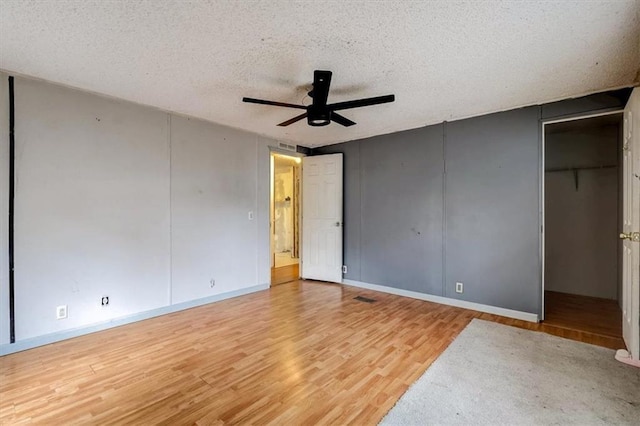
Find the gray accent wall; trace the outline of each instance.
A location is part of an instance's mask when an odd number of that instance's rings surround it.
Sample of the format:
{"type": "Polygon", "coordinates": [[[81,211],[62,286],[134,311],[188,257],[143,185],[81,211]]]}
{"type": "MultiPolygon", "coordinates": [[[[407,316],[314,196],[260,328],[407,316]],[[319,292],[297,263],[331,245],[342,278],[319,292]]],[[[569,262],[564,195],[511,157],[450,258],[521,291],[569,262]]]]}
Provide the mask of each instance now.
{"type": "Polygon", "coordinates": [[[344,189],[344,263],[348,266],[347,279],[531,313],[540,314],[542,309],[541,286],[541,121],[623,108],[631,89],[622,90],[488,115],[314,149],[313,155],[343,152],[345,164],[344,189]],[[464,283],[464,293],[455,292],[456,281],[464,283]]]}
{"type": "Polygon", "coordinates": [[[344,277],[349,279],[360,280],[361,238],[361,218],[362,210],[360,201],[361,199],[360,176],[360,142],[354,142],[339,144],[330,146],[325,148],[326,154],[337,152],[344,153],[343,160],[344,185],[343,196],[344,200],[343,207],[343,220],[344,224],[343,233],[343,260],[345,265],[348,265],[348,270],[344,277]]]}
{"type": "Polygon", "coordinates": [[[376,138],[360,145],[361,159],[361,253],[360,280],[369,283],[392,285],[398,288],[425,293],[439,292],[442,287],[442,254],[441,250],[443,159],[442,124],[423,129],[393,134],[383,138],[376,138]]]}
{"type": "Polygon", "coordinates": [[[447,124],[446,133],[445,255],[446,277],[444,296],[537,314],[540,306],[539,213],[539,176],[538,108],[532,107],[455,122],[447,124]],[[455,293],[455,282],[464,283],[464,294],[455,293]]]}

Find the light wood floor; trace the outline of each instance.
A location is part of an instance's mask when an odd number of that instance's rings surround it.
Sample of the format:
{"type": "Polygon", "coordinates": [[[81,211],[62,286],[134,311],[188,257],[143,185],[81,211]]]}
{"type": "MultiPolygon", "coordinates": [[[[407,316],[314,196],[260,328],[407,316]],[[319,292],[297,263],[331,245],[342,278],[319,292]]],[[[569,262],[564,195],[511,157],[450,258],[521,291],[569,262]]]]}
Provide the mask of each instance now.
{"type": "Polygon", "coordinates": [[[275,267],[271,269],[271,285],[277,285],[293,281],[298,280],[300,276],[299,269],[299,264],[292,264],[288,265],[279,267],[275,267]]]}
{"type": "Polygon", "coordinates": [[[407,389],[447,347],[473,317],[540,331],[541,325],[346,286],[298,281],[256,293],[92,334],[0,358],[0,424],[28,421],[44,424],[194,424],[327,424],[375,425],[407,389]],[[378,300],[371,304],[353,300],[358,295],[378,300]]]}
{"type": "Polygon", "coordinates": [[[602,341],[601,345],[615,349],[624,348],[624,343],[622,337],[622,316],[621,311],[616,301],[612,300],[576,295],[550,291],[545,291],[545,319],[544,324],[548,327],[553,327],[570,330],[597,337],[602,341]]]}

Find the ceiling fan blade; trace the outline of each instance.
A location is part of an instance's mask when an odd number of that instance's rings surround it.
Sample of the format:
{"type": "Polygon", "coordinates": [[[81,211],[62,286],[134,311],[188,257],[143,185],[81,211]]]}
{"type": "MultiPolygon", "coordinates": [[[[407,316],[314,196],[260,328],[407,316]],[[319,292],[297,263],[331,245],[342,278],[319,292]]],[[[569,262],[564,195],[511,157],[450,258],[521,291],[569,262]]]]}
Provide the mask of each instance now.
{"type": "Polygon", "coordinates": [[[331,120],[343,126],[348,127],[356,124],[356,123],[350,120],[345,117],[334,112],[332,112],[331,115],[331,120]]]}
{"type": "Polygon", "coordinates": [[[327,106],[331,111],[348,109],[361,107],[379,104],[391,102],[395,100],[395,95],[386,95],[382,96],[362,99],[337,103],[328,105],[327,106]]]}
{"type": "Polygon", "coordinates": [[[272,101],[258,99],[246,97],[243,97],[242,102],[252,103],[276,106],[292,108],[303,109],[307,109],[307,107],[306,106],[287,103],[272,101]]]}
{"type": "Polygon", "coordinates": [[[312,94],[313,104],[315,106],[322,106],[326,105],[331,82],[332,72],[330,71],[314,70],[314,78],[312,94]]]}
{"type": "Polygon", "coordinates": [[[281,127],[287,126],[294,123],[307,117],[307,112],[293,118],[278,124],[278,126],[283,126],[281,127]]]}

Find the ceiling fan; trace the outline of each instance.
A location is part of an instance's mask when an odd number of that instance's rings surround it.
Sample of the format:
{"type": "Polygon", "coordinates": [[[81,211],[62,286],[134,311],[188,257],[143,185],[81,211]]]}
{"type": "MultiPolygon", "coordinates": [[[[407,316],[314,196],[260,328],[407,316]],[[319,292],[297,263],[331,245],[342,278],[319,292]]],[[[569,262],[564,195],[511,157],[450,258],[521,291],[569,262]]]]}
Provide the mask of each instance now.
{"type": "Polygon", "coordinates": [[[391,102],[395,100],[395,95],[389,95],[335,103],[331,104],[327,104],[328,97],[332,75],[331,71],[314,70],[314,74],[313,89],[307,94],[312,98],[313,102],[308,106],[243,97],[243,102],[277,106],[290,108],[303,109],[307,112],[278,124],[278,126],[288,126],[300,120],[307,118],[309,126],[326,126],[332,121],[347,127],[357,124],[334,111],[361,107],[391,102]]]}

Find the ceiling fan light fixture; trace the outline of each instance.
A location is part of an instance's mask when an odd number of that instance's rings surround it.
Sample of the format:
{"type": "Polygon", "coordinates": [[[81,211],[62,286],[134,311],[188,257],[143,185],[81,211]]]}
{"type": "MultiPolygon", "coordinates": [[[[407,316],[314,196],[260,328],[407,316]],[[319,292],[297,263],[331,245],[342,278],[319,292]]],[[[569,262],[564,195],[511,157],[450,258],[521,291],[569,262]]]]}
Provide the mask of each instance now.
{"type": "Polygon", "coordinates": [[[308,124],[312,126],[325,126],[329,124],[330,124],[330,119],[320,118],[310,118],[309,116],[308,120],[308,124]]]}
{"type": "Polygon", "coordinates": [[[331,111],[323,110],[324,109],[315,108],[311,106],[308,111],[309,111],[308,117],[308,124],[311,126],[325,126],[331,123],[331,111]]]}

